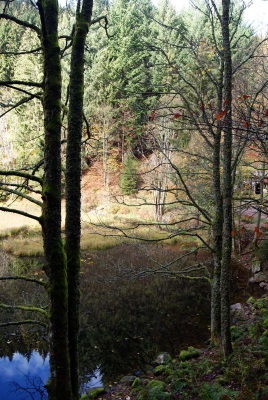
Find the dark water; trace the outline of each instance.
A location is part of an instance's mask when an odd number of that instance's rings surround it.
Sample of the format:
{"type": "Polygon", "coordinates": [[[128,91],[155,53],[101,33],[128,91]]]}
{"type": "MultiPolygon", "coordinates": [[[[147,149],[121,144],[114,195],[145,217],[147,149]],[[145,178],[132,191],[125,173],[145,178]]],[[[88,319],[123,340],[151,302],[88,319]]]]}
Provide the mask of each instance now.
{"type": "MultiPolygon", "coordinates": [[[[201,346],[209,337],[208,329],[210,312],[210,289],[208,283],[152,275],[137,277],[145,268],[154,267],[148,264],[148,246],[144,255],[139,247],[122,246],[106,252],[96,252],[83,255],[85,259],[90,259],[90,263],[82,264],[81,294],[80,372],[81,376],[81,394],[91,387],[101,386],[101,379],[107,384],[123,375],[143,370],[144,366],[152,361],[159,352],[167,351],[173,356],[177,355],[181,349],[190,345],[201,346]],[[101,364],[101,372],[97,369],[101,364]]],[[[22,326],[15,330],[11,327],[0,330],[0,394],[0,400],[26,399],[43,400],[48,399],[44,387],[49,375],[47,333],[43,328],[22,326]]],[[[15,282],[0,282],[0,302],[8,304],[31,304],[45,307],[48,302],[47,295],[43,288],[30,283],[13,281],[15,282]]],[[[24,273],[34,274],[42,268],[41,261],[37,259],[29,260],[24,259],[12,264],[15,274],[24,267],[24,273]]],[[[0,322],[18,321],[33,317],[14,309],[2,310],[0,322]]],[[[158,256],[161,263],[174,256],[161,247],[158,254],[155,247],[149,249],[154,257],[158,256]]]]}
{"type": "Polygon", "coordinates": [[[17,352],[13,356],[11,361],[8,357],[0,357],[0,400],[13,400],[28,399],[43,400],[47,399],[47,394],[44,385],[47,382],[49,374],[49,356],[43,358],[37,351],[33,351],[29,359],[17,352]]]}

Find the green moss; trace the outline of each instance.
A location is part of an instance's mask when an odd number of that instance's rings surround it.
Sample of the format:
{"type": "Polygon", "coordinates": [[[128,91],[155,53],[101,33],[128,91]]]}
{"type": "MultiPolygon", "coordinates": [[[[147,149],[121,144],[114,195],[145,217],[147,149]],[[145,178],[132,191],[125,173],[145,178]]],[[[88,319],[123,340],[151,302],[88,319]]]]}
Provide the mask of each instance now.
{"type": "Polygon", "coordinates": [[[257,299],[254,303],[254,307],[258,309],[263,309],[264,307],[264,309],[268,307],[268,304],[267,297],[263,298],[261,298],[257,299]]]}
{"type": "Polygon", "coordinates": [[[61,198],[61,194],[60,190],[56,190],[52,187],[46,182],[45,182],[43,186],[42,195],[47,198],[48,197],[56,199],[60,199],[61,198]]]}
{"type": "Polygon", "coordinates": [[[155,380],[153,380],[149,382],[147,386],[142,388],[138,396],[137,395],[137,400],[159,400],[170,399],[172,394],[165,392],[165,383],[161,381],[155,380]]]}
{"type": "Polygon", "coordinates": [[[153,388],[157,387],[162,389],[162,391],[165,387],[165,383],[162,381],[157,380],[153,380],[149,382],[147,386],[149,388],[153,388]]]}
{"type": "Polygon", "coordinates": [[[181,351],[179,356],[182,361],[188,360],[189,359],[198,357],[200,354],[199,350],[195,349],[195,348],[191,346],[187,348],[189,349],[187,350],[183,350],[181,351]]]}
{"type": "Polygon", "coordinates": [[[139,378],[137,378],[133,381],[132,386],[134,388],[138,388],[136,387],[142,386],[142,380],[139,378]]]}
{"type": "Polygon", "coordinates": [[[157,375],[161,375],[165,372],[166,372],[167,367],[164,365],[161,365],[157,366],[154,370],[154,374],[157,375]]]}
{"type": "Polygon", "coordinates": [[[105,389],[103,388],[97,388],[93,389],[89,392],[88,397],[90,399],[94,399],[96,398],[105,392],[105,389]]]}
{"type": "Polygon", "coordinates": [[[234,341],[240,338],[245,334],[245,330],[243,328],[236,326],[231,326],[231,335],[232,341],[234,341]]]}

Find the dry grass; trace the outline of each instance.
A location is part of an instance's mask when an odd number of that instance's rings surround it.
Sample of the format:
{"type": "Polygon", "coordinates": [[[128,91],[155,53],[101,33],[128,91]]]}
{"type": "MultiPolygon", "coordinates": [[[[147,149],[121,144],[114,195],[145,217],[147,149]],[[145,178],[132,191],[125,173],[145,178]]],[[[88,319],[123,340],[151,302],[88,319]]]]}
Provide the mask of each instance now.
{"type": "Polygon", "coordinates": [[[38,235],[34,237],[27,237],[22,234],[18,237],[10,237],[4,240],[2,244],[2,246],[3,250],[14,255],[19,257],[28,256],[42,256],[43,254],[43,245],[41,235],[38,235]]]}

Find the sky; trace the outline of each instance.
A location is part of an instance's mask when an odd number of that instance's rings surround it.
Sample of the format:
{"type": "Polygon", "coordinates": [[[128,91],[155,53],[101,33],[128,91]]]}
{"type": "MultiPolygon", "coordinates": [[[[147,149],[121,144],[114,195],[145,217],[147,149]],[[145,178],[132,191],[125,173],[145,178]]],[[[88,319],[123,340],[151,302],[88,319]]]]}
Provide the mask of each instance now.
{"type": "MultiPolygon", "coordinates": [[[[248,23],[252,24],[255,30],[259,33],[267,33],[268,29],[268,0],[245,0],[245,4],[251,4],[245,12],[245,18],[248,23]]],[[[170,0],[178,11],[189,7],[191,0],[170,0]]],[[[157,4],[159,0],[153,0],[154,3],[157,4]]]]}
{"type": "MultiPolygon", "coordinates": [[[[260,34],[264,34],[268,32],[268,0],[244,0],[246,4],[251,4],[245,12],[245,18],[248,23],[252,24],[255,30],[260,34]]],[[[185,8],[189,8],[191,0],[170,0],[177,10],[179,11],[185,8]]],[[[58,0],[62,5],[66,5],[66,0],[58,0]]],[[[161,0],[152,0],[155,5],[161,0]]],[[[137,0],[137,5],[138,3],[139,0],[137,0]]]]}

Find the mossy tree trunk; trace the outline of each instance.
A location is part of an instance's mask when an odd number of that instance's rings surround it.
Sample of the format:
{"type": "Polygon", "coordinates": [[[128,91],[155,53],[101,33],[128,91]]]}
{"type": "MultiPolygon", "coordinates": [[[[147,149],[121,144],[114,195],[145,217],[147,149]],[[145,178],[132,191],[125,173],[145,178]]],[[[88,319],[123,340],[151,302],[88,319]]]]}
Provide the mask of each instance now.
{"type": "Polygon", "coordinates": [[[212,230],[213,242],[213,263],[214,263],[212,284],[211,293],[211,344],[217,344],[220,342],[221,330],[221,296],[220,291],[221,269],[222,247],[223,212],[221,185],[220,159],[221,145],[221,133],[218,129],[214,142],[213,167],[213,183],[214,191],[215,213],[212,230]]]}
{"type": "Polygon", "coordinates": [[[221,283],[221,323],[222,345],[225,358],[232,352],[231,336],[230,331],[230,287],[231,265],[232,239],[231,233],[232,229],[232,196],[233,192],[232,179],[232,63],[229,26],[230,20],[230,0],[222,0],[222,16],[221,20],[223,44],[224,72],[224,93],[226,108],[226,112],[224,120],[223,164],[223,214],[224,218],[223,229],[223,249],[222,260],[221,283]]]}
{"type": "Polygon", "coordinates": [[[66,170],[66,222],[65,226],[66,234],[66,246],[68,278],[68,310],[69,315],[68,319],[69,325],[69,350],[71,369],[71,381],[73,397],[75,400],[79,398],[79,374],[78,351],[79,315],[80,291],[79,285],[80,263],[80,246],[81,224],[80,212],[81,208],[81,146],[83,114],[84,74],[84,55],[85,43],[92,15],[93,0],[83,0],[82,8],[78,1],[76,16],[76,21],[72,48],[70,82],[69,93],[70,97],[69,104],[67,149],[66,170]]]}
{"type": "Polygon", "coordinates": [[[42,226],[46,267],[46,273],[49,279],[50,313],[50,379],[48,390],[50,400],[72,400],[70,380],[70,367],[68,347],[68,293],[66,259],[65,253],[61,238],[61,78],[60,49],[58,41],[58,0],[39,0],[37,3],[40,15],[42,30],[42,41],[44,60],[44,92],[43,99],[45,144],[44,157],[44,179],[42,196],[43,200],[42,226]]]}
{"type": "MultiPolygon", "coordinates": [[[[217,130],[215,133],[213,151],[213,191],[215,207],[215,214],[212,228],[213,250],[213,257],[214,263],[211,296],[211,343],[216,345],[220,343],[221,331],[221,295],[220,290],[221,272],[222,250],[223,215],[223,202],[222,195],[221,172],[221,148],[222,130],[221,121],[218,122],[217,130]]],[[[223,82],[224,62],[222,60],[218,84],[218,112],[222,111],[223,103],[223,82]]]]}

